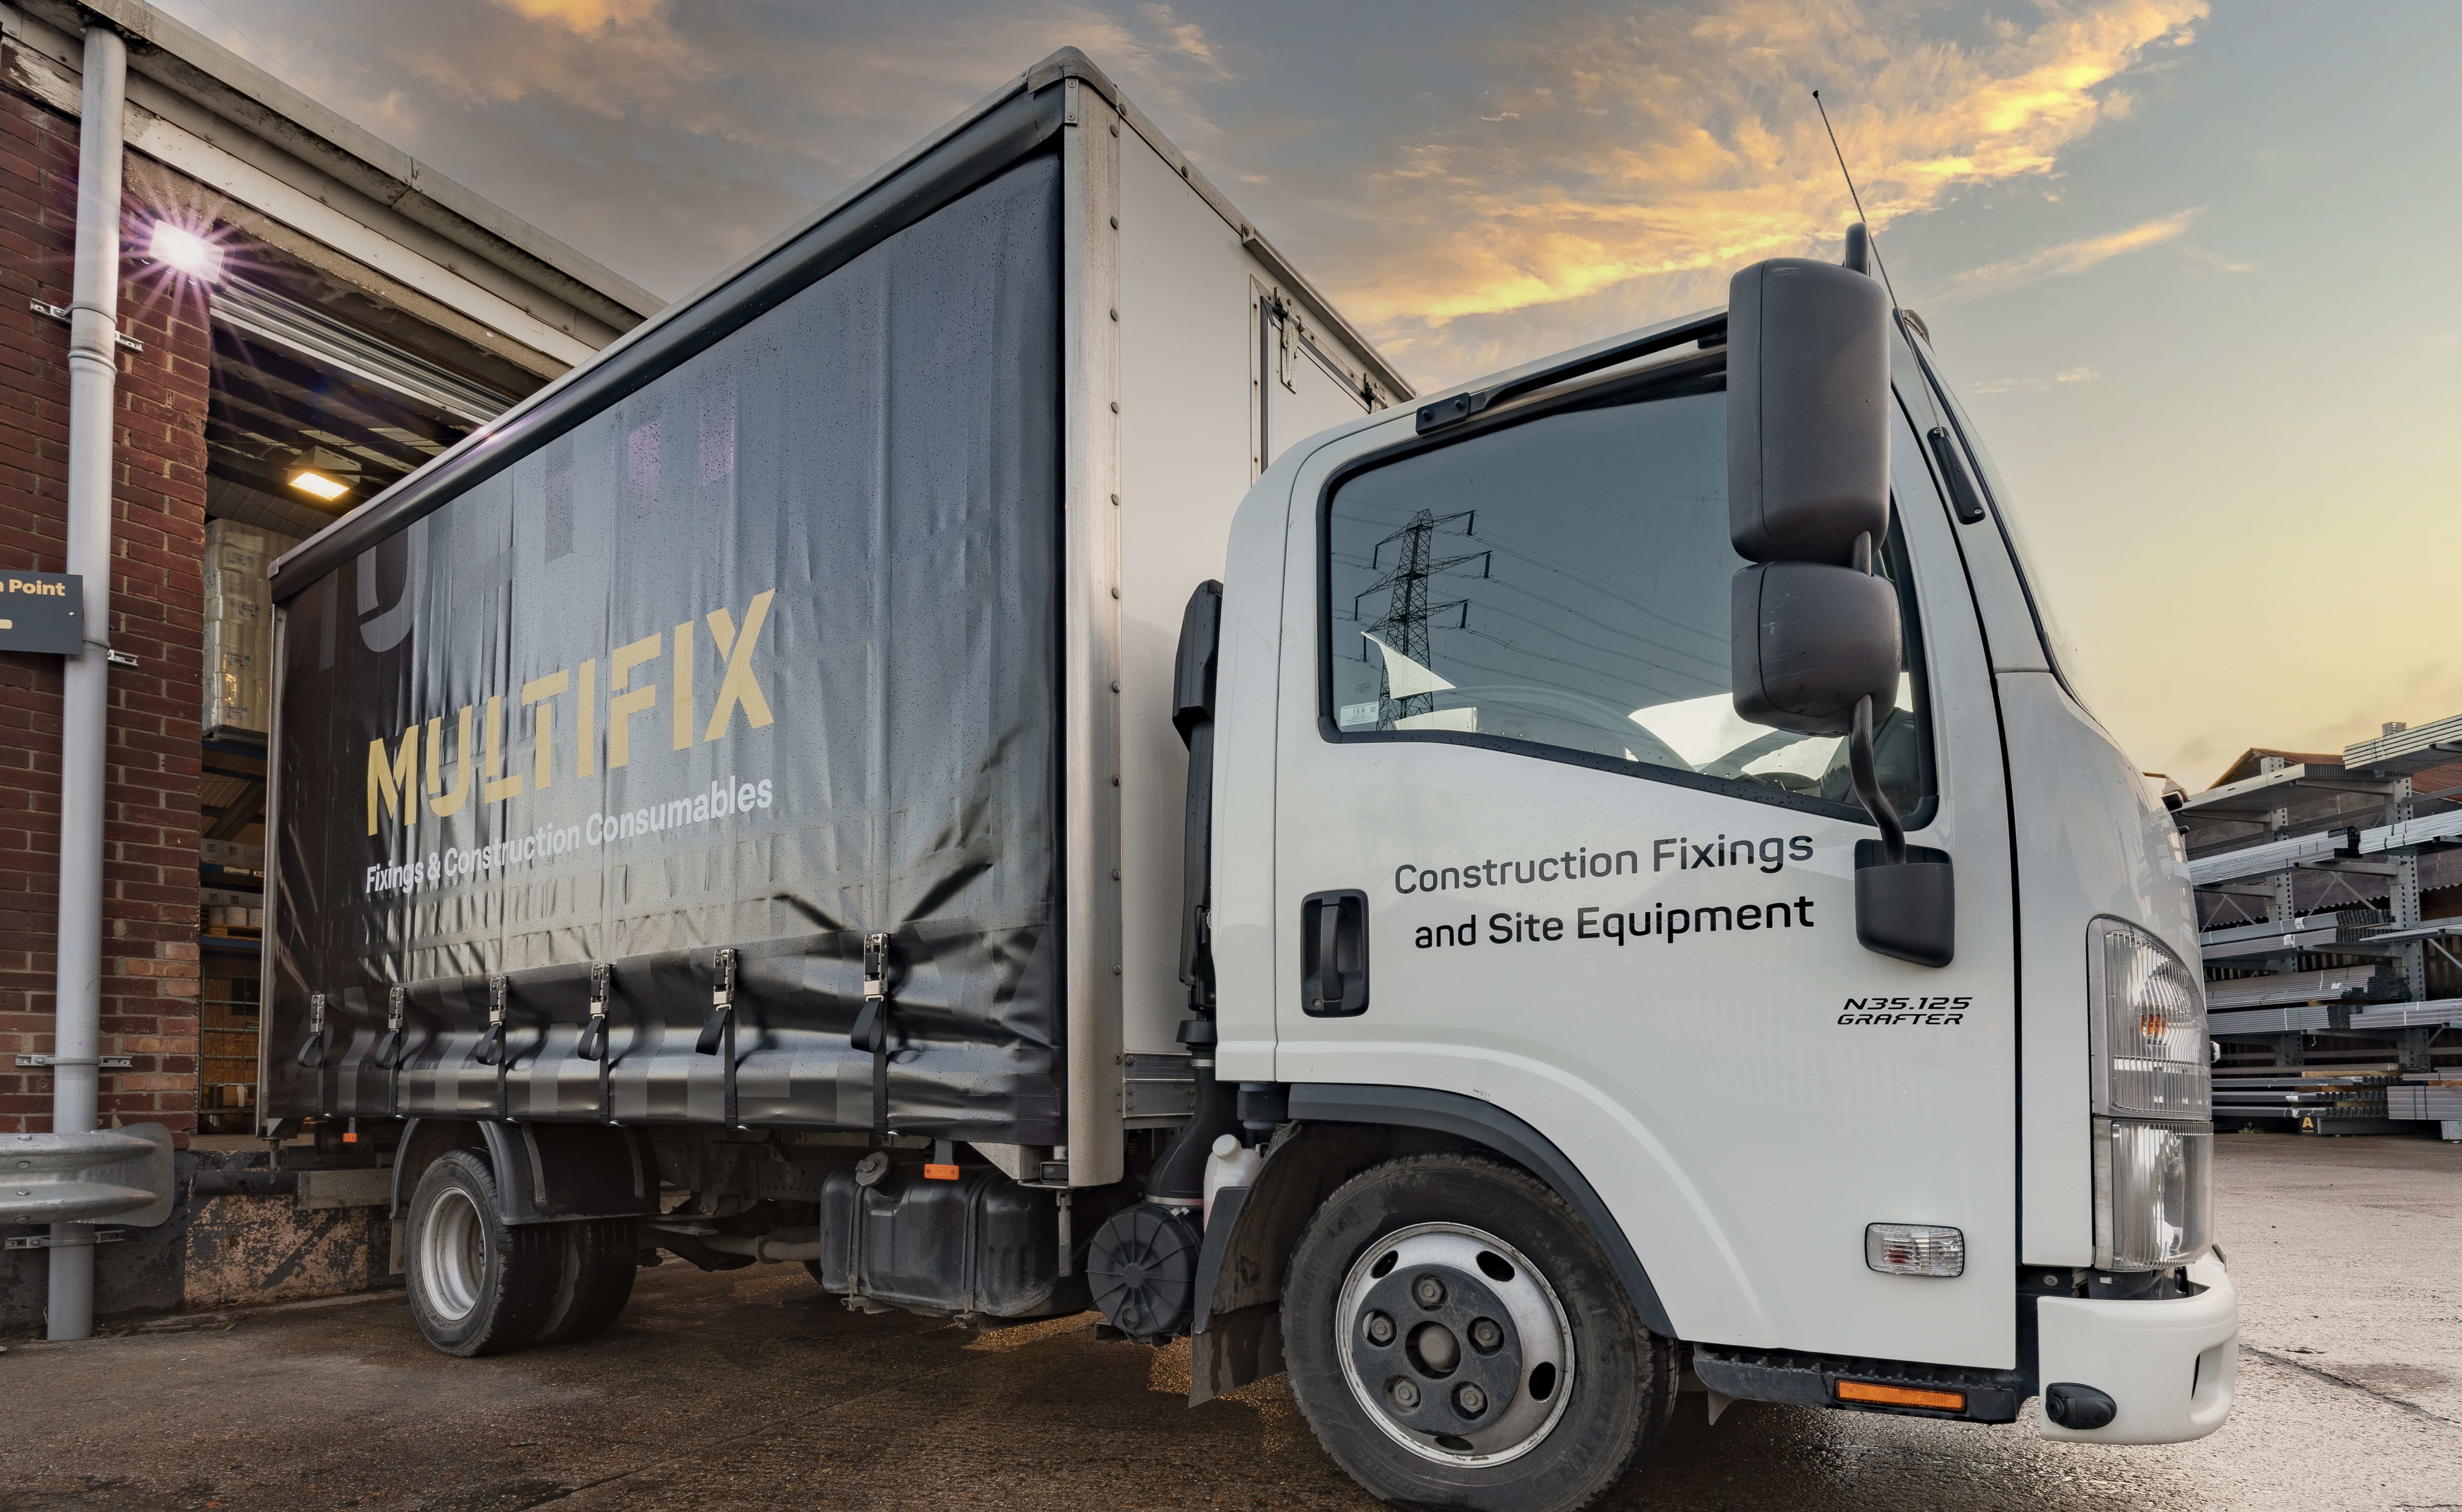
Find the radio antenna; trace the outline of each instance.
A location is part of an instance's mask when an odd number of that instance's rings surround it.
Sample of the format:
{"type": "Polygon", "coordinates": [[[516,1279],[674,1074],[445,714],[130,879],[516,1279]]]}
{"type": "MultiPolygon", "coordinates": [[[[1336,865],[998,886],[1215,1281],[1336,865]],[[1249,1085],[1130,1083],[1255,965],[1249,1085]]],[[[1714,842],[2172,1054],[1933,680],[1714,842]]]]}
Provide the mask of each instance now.
{"type": "Polygon", "coordinates": [[[1814,89],[1811,94],[1825,127],[1860,220],[1865,224],[1869,246],[1893,309],[1899,307],[1893,287],[1879,250],[1876,234],[1871,229],[1869,220],[1861,204],[1860,197],[1822,99],[1820,90],[1814,89]]]}

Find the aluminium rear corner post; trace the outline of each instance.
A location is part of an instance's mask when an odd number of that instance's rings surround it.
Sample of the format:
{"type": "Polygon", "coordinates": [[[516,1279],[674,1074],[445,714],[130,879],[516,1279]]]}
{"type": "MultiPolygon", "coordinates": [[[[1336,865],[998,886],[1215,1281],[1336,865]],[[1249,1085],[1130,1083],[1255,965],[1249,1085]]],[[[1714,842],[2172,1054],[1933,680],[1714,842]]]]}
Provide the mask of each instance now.
{"type": "Polygon", "coordinates": [[[1067,1031],[1069,1171],[1071,1186],[1108,1185],[1123,1177],[1122,1084],[1121,789],[1118,443],[1123,399],[1119,389],[1119,115],[1098,91],[1068,77],[1062,142],[1065,625],[1063,675],[1067,1031]]]}
{"type": "MultiPolygon", "coordinates": [[[[126,45],[118,33],[98,25],[85,31],[82,60],[82,111],[68,366],[71,399],[67,490],[67,569],[83,579],[85,644],[79,655],[64,659],[63,674],[53,1120],[54,1134],[90,1133],[97,1123],[103,826],[107,725],[118,294],[126,73],[126,45]]],[[[53,1224],[47,1319],[50,1339],[90,1338],[94,1297],[94,1227],[85,1223],[53,1224]]]]}

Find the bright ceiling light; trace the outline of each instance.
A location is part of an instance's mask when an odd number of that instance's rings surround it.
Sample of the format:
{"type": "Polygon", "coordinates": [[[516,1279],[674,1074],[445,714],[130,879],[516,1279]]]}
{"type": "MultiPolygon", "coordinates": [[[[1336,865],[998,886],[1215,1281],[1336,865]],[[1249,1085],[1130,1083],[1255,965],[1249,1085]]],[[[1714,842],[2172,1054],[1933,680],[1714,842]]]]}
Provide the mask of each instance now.
{"type": "Polygon", "coordinates": [[[290,478],[290,486],[327,503],[337,500],[349,491],[349,486],[312,469],[301,469],[290,478]]]}
{"type": "Polygon", "coordinates": [[[157,221],[151,228],[147,255],[160,262],[209,284],[220,281],[224,271],[225,256],[223,249],[209,241],[168,222],[157,221]]]}

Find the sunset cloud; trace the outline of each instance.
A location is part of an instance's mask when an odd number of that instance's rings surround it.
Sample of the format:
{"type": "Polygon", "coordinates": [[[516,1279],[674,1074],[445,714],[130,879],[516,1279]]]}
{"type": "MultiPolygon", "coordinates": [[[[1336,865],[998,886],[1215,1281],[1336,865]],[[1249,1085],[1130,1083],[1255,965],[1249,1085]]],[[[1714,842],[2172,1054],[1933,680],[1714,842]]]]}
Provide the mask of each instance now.
{"type": "MultiPolygon", "coordinates": [[[[488,193],[670,295],[681,292],[795,221],[1061,45],[1083,47],[1186,147],[1215,159],[1223,136],[1199,96],[1238,85],[1242,51],[1171,3],[1103,8],[1091,0],[947,1],[871,8],[661,0],[452,0],[343,9],[296,0],[216,0],[238,15],[329,102],[488,193]]],[[[200,0],[164,0],[213,32],[251,43],[200,0]]]]}
{"type": "Polygon", "coordinates": [[[1083,47],[1152,107],[1168,110],[1194,141],[1218,134],[1190,90],[1235,77],[1208,32],[1164,4],[1144,4],[1126,19],[1071,0],[1045,0],[970,14],[934,15],[890,8],[861,18],[834,17],[805,32],[743,7],[681,6],[657,0],[437,0],[425,22],[397,33],[398,60],[442,97],[492,106],[550,101],[567,110],[802,162],[849,182],[1063,42],[1083,47]],[[463,25],[436,24],[448,13],[463,25]]]}
{"type": "MultiPolygon", "coordinates": [[[[429,133],[490,131],[483,190],[498,168],[561,198],[578,162],[629,186],[622,197],[572,193],[573,231],[600,245],[653,248],[661,268],[698,267],[663,286],[689,287],[1059,45],[1083,47],[1285,248],[1415,380],[1439,384],[1722,298],[1726,274],[1760,256],[1834,251],[1854,211],[1810,94],[1820,88],[1876,227],[1929,214],[1977,192],[2027,182],[2054,193],[2062,152],[2128,107],[2127,87],[2187,43],[2209,0],[2037,0],[1990,11],[1949,0],[1642,0],[1501,14],[1492,31],[1410,40],[1415,76],[1452,81],[1435,93],[1365,79],[1387,104],[1364,120],[1312,115],[1350,100],[1292,57],[1223,40],[1233,13],[1200,0],[929,0],[878,10],[638,0],[431,0],[359,11],[360,56],[386,60],[354,105],[375,119],[402,75],[421,87],[424,120],[385,116],[416,150],[429,133]]],[[[1971,298],[2178,238],[2193,211],[1898,289],[1909,303],[1971,298]]],[[[353,89],[356,65],[321,71],[335,91],[353,89]]],[[[1334,17],[1358,48],[1378,29],[1334,17]]]]}
{"type": "Polygon", "coordinates": [[[2189,229],[2201,209],[2191,208],[2114,232],[2058,245],[2026,255],[1976,268],[1959,276],[1934,300],[1947,303],[2007,290],[2045,277],[2079,273],[2121,255],[2175,240],[2189,229]]]}
{"type": "MultiPolygon", "coordinates": [[[[1724,271],[1746,261],[1831,245],[1854,212],[1809,93],[1821,87],[1875,227],[1938,209],[1960,191],[2051,174],[2062,150],[2127,105],[2114,83],[2159,48],[2185,44],[2206,0],[2076,0],[2040,5],[2028,19],[1954,23],[1940,8],[1906,0],[1844,0],[1811,5],[1767,0],[1711,0],[1702,4],[1558,16],[1476,45],[1487,88],[1463,102],[1455,123],[1388,143],[1373,165],[1356,217],[1373,224],[1387,252],[1336,280],[1348,308],[1397,344],[1424,348],[1452,322],[1624,292],[1629,302],[1656,285],[1668,305],[1713,301],[1724,271]]],[[[2125,235],[2176,236],[2158,222],[2125,235]]]]}
{"type": "Polygon", "coordinates": [[[668,0],[497,0],[498,4],[533,20],[552,21],[579,33],[596,32],[612,26],[635,25],[656,18],[667,9],[668,0]]]}
{"type": "Polygon", "coordinates": [[[1150,3],[1138,6],[1139,15],[1155,34],[1155,50],[1197,64],[1215,81],[1227,81],[1234,76],[1201,25],[1180,19],[1170,5],[1150,3]]]}

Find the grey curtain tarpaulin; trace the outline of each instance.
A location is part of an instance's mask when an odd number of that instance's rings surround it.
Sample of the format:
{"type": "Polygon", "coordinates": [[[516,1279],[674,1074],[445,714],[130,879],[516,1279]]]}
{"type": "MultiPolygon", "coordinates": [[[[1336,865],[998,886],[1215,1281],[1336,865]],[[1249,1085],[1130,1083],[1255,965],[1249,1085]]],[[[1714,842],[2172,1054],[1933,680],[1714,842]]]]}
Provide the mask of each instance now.
{"type": "Polygon", "coordinates": [[[1039,1144],[1063,1141],[1060,834],[1060,171],[1047,152],[903,229],[287,600],[282,653],[266,1019],[269,1113],[597,1117],[599,1066],[576,1055],[595,962],[607,962],[611,1113],[619,1120],[717,1122],[723,1114],[721,1059],[696,1053],[719,946],[737,948],[737,1114],[744,1123],[870,1128],[874,1058],[848,1039],[862,1000],[862,937],[892,932],[897,1048],[890,1065],[890,1124],[900,1134],[1039,1144]],[[378,1065],[395,987],[407,988],[400,1069],[378,1065]],[[478,1059],[501,975],[506,1068],[478,1059]],[[312,1049],[311,994],[326,996],[328,1023],[312,1049]]]}

